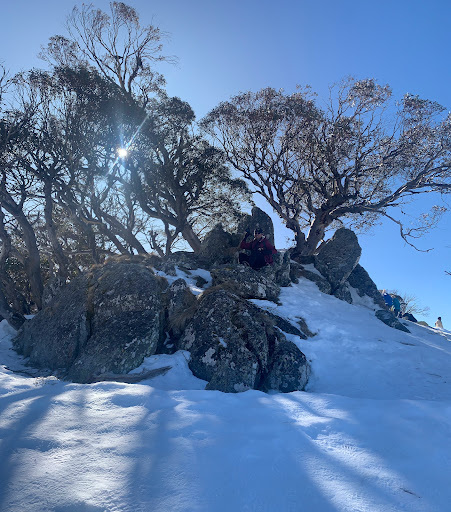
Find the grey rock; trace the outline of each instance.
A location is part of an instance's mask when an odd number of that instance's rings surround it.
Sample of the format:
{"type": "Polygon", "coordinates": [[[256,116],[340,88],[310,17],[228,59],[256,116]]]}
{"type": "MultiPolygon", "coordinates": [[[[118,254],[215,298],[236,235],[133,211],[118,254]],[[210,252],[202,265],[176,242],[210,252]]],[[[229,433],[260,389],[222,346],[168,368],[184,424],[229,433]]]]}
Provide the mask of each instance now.
{"type": "Polygon", "coordinates": [[[377,310],[375,314],[376,317],[390,327],[406,332],[410,333],[409,329],[408,329],[400,322],[397,319],[390,311],[384,310],[377,310]]]}
{"type": "Polygon", "coordinates": [[[252,215],[243,215],[243,217],[238,224],[237,233],[242,236],[243,233],[248,229],[252,234],[255,228],[261,228],[264,234],[269,241],[274,245],[274,228],[272,220],[264,211],[257,207],[252,207],[252,215]]]}
{"type": "MultiPolygon", "coordinates": [[[[230,392],[235,392],[246,389],[253,389],[258,385],[260,368],[267,369],[267,356],[269,348],[269,342],[267,334],[269,323],[260,324],[262,316],[257,307],[224,290],[215,290],[210,292],[206,292],[200,300],[198,309],[180,341],[180,348],[190,351],[191,355],[189,365],[194,374],[201,379],[211,382],[218,371],[221,376],[223,383],[215,388],[230,392]],[[230,371],[236,376],[232,380],[230,371]],[[256,355],[262,354],[260,361],[256,355]]],[[[212,389],[216,385],[213,380],[212,389]]]]}
{"type": "Polygon", "coordinates": [[[239,249],[239,242],[229,233],[225,231],[219,223],[207,234],[203,240],[199,256],[203,261],[205,267],[209,268],[214,265],[218,265],[228,263],[232,263],[236,262],[239,249]]]}
{"type": "Polygon", "coordinates": [[[197,275],[195,277],[195,283],[198,288],[203,288],[208,282],[206,279],[201,276],[197,275]]]}
{"type": "Polygon", "coordinates": [[[184,333],[180,341],[180,348],[190,351],[191,355],[189,365],[194,375],[209,382],[206,388],[229,392],[238,392],[250,389],[270,389],[285,390],[304,389],[309,372],[308,364],[303,354],[294,344],[287,342],[283,334],[274,327],[274,322],[266,313],[250,303],[225,290],[218,289],[206,293],[201,298],[196,313],[184,333]],[[293,374],[284,374],[282,370],[288,371],[290,367],[293,374]],[[275,360],[282,359],[283,363],[275,360]]]}
{"type": "Polygon", "coordinates": [[[311,332],[307,325],[306,321],[301,317],[297,316],[297,322],[298,327],[294,326],[291,322],[271,312],[267,311],[266,314],[271,320],[275,326],[285,333],[297,335],[302,339],[315,336],[315,334],[311,332]]]}
{"type": "Polygon", "coordinates": [[[290,274],[291,270],[290,259],[290,255],[288,251],[283,252],[279,252],[273,256],[274,264],[269,267],[273,268],[274,275],[274,279],[275,283],[282,287],[286,287],[291,285],[291,278],[290,274]]]}
{"type": "Polygon", "coordinates": [[[157,270],[164,273],[169,276],[175,276],[177,275],[176,266],[173,260],[170,260],[166,258],[165,258],[160,261],[156,262],[155,261],[154,268],[157,270]]]}
{"type": "Polygon", "coordinates": [[[261,385],[261,390],[266,391],[275,390],[286,393],[304,389],[308,381],[310,373],[310,368],[304,354],[300,352],[296,345],[286,340],[280,340],[277,345],[273,354],[273,363],[271,368],[261,385]]]}
{"type": "Polygon", "coordinates": [[[59,276],[52,276],[48,281],[45,286],[43,291],[42,302],[44,307],[50,304],[50,303],[58,292],[59,292],[60,288],[66,284],[59,276]]]}
{"type": "Polygon", "coordinates": [[[240,297],[248,299],[249,298],[264,299],[277,302],[280,291],[280,287],[274,282],[272,269],[267,266],[262,269],[257,271],[245,265],[236,264],[216,268],[211,270],[212,280],[212,286],[223,286],[240,297]]]}
{"type": "Polygon", "coordinates": [[[89,382],[98,375],[108,373],[123,374],[140,365],[145,357],[155,353],[163,332],[163,321],[161,295],[162,280],[153,274],[149,268],[135,263],[112,262],[96,269],[90,274],[83,275],[61,288],[48,307],[42,310],[26,324],[14,341],[16,349],[30,358],[30,364],[42,368],[49,368],[76,382],[89,382]]]}
{"type": "Polygon", "coordinates": [[[315,267],[327,280],[332,285],[332,293],[344,283],[359,262],[361,251],[357,238],[353,231],[345,228],[340,228],[327,243],[323,244],[315,258],[315,267]]]}
{"type": "Polygon", "coordinates": [[[375,304],[381,308],[386,308],[384,299],[381,294],[378,290],[376,284],[372,280],[367,272],[362,266],[358,264],[354,269],[349,276],[347,280],[350,286],[354,288],[361,297],[366,296],[370,297],[375,303],[375,304]]]}
{"type": "Polygon", "coordinates": [[[297,262],[291,259],[290,262],[290,278],[291,282],[298,284],[300,275],[299,274],[303,269],[302,265],[301,265],[297,262]]]}
{"type": "Polygon", "coordinates": [[[300,277],[307,279],[315,283],[318,287],[321,292],[327,294],[331,294],[332,288],[329,282],[320,275],[315,272],[305,269],[302,265],[291,262],[291,268],[290,275],[293,282],[297,282],[300,277]]]}
{"type": "Polygon", "coordinates": [[[258,274],[262,276],[266,279],[274,283],[278,286],[282,286],[286,287],[291,285],[291,265],[289,255],[285,252],[278,252],[273,255],[273,264],[263,267],[257,270],[258,274]]]}
{"type": "Polygon", "coordinates": [[[194,253],[186,251],[177,251],[157,260],[153,263],[153,267],[158,270],[163,272],[168,275],[173,276],[177,276],[176,267],[188,273],[192,270],[198,269],[200,265],[199,257],[194,253]]]}
{"type": "Polygon", "coordinates": [[[403,313],[405,314],[401,317],[405,320],[407,320],[416,323],[418,322],[416,318],[410,313],[403,313]]]}
{"type": "Polygon", "coordinates": [[[347,285],[347,283],[344,283],[344,284],[340,286],[334,291],[333,295],[337,298],[350,304],[354,303],[353,302],[351,293],[347,285]]]}
{"type": "Polygon", "coordinates": [[[312,337],[316,336],[317,333],[314,333],[310,331],[304,318],[297,316],[297,322],[300,327],[301,330],[306,337],[312,337]]]}
{"type": "Polygon", "coordinates": [[[273,321],[275,326],[277,327],[285,333],[297,335],[303,339],[307,339],[307,335],[303,333],[300,329],[287,320],[281,317],[270,312],[267,312],[267,314],[273,321]]]}
{"type": "Polygon", "coordinates": [[[301,250],[297,247],[292,247],[287,250],[289,251],[291,260],[292,260],[302,265],[314,264],[315,262],[315,256],[313,255],[302,255],[299,251],[301,250]]]}
{"type": "Polygon", "coordinates": [[[145,357],[155,354],[159,343],[163,335],[163,309],[161,300],[162,280],[157,278],[150,269],[140,265],[122,263],[105,267],[96,271],[93,277],[94,286],[91,295],[90,308],[92,308],[91,327],[91,335],[80,353],[69,370],[68,377],[76,382],[86,382],[96,375],[110,372],[119,374],[126,373],[140,365],[145,357]]]}
{"type": "Polygon", "coordinates": [[[67,371],[85,345],[91,332],[90,319],[91,310],[88,305],[88,293],[90,289],[90,282],[87,274],[76,278],[59,290],[57,296],[53,297],[48,306],[44,308],[24,324],[14,340],[14,348],[21,354],[29,358],[29,365],[40,368],[67,371]]]}
{"type": "Polygon", "coordinates": [[[169,287],[165,294],[167,303],[166,308],[167,329],[171,337],[177,339],[182,334],[186,324],[190,319],[194,313],[197,303],[196,297],[192,293],[186,283],[183,279],[176,279],[169,287]]]}

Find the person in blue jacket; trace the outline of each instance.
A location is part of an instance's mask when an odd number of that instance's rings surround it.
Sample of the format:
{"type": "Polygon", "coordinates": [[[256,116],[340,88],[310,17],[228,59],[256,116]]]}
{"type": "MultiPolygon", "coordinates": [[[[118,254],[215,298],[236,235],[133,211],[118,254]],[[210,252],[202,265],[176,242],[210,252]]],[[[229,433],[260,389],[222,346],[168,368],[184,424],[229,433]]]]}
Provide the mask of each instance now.
{"type": "Polygon", "coordinates": [[[393,310],[396,318],[400,316],[401,307],[399,299],[395,296],[392,298],[393,306],[393,310]]]}
{"type": "Polygon", "coordinates": [[[385,289],[384,289],[382,293],[382,295],[384,299],[386,306],[390,309],[393,305],[393,300],[391,296],[387,293],[385,289]]]}

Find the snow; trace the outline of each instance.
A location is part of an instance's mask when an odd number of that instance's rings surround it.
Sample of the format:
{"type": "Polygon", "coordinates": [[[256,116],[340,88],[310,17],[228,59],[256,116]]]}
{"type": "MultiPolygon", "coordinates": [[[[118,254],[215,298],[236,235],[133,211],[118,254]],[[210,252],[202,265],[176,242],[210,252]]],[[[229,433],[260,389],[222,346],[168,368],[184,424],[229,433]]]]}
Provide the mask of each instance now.
{"type": "Polygon", "coordinates": [[[306,340],[287,335],[310,359],[313,372],[306,392],[264,394],[255,390],[232,395],[204,389],[206,383],[194,377],[188,367],[189,352],[148,357],[134,372],[171,365],[169,373],[135,384],[108,382],[86,385],[74,384],[49,377],[35,377],[18,371],[30,372],[25,361],[12,350],[12,329],[3,321],[0,325],[0,504],[1,512],[141,512],[156,511],[187,512],[234,511],[283,512],[304,510],[311,512],[448,512],[451,501],[451,332],[403,322],[411,330],[410,334],[390,328],[375,318],[373,301],[364,300],[353,306],[320,292],[315,284],[302,278],[298,284],[281,290],[280,305],[258,300],[251,301],[295,323],[302,316],[315,336],[306,340]]]}
{"type": "Polygon", "coordinates": [[[212,278],[210,272],[204,269],[198,268],[198,269],[186,271],[181,269],[177,266],[175,267],[176,276],[172,276],[167,274],[162,271],[155,270],[156,274],[165,278],[168,282],[170,284],[181,278],[186,282],[191,291],[194,295],[198,295],[211,286],[212,278]],[[206,282],[202,289],[196,285],[196,277],[202,277],[206,282]]]}

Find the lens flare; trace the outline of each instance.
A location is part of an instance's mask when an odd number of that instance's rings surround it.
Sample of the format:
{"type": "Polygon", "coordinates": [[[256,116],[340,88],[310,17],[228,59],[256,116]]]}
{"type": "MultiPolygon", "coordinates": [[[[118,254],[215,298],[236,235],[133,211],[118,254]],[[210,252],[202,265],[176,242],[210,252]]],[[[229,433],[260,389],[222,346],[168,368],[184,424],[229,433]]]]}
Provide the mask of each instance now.
{"type": "Polygon", "coordinates": [[[124,148],[119,148],[117,151],[118,156],[121,158],[126,158],[128,154],[128,150],[124,148]]]}

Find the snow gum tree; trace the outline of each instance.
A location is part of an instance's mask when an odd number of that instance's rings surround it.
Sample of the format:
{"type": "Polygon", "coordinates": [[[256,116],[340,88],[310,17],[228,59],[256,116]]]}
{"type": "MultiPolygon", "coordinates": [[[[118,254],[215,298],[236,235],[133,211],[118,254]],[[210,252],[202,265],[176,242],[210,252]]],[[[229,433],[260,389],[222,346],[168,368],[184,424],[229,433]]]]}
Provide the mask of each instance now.
{"type": "Polygon", "coordinates": [[[199,131],[191,107],[181,99],[168,97],[163,90],[164,80],[153,68],[154,62],[167,59],[161,55],[161,32],[154,26],[141,27],[136,10],[120,2],[111,2],[109,14],[87,5],[74,9],[68,21],[69,37],[53,36],[42,54],[51,69],[23,72],[10,79],[0,65],[0,314],[16,324],[25,320],[23,315],[45,306],[45,285],[51,280],[52,286],[64,283],[94,263],[101,263],[105,257],[120,254],[147,254],[151,248],[161,255],[169,254],[178,242],[198,252],[204,232],[218,222],[228,225],[235,221],[243,201],[249,198],[244,180],[232,178],[221,151],[211,145],[199,131]]]}
{"type": "Polygon", "coordinates": [[[100,75],[108,81],[117,84],[132,102],[139,101],[143,107],[165,84],[164,77],[154,69],[154,63],[161,61],[170,61],[174,59],[162,55],[162,40],[164,35],[159,28],[152,25],[142,26],[136,9],[121,2],[110,2],[109,13],[98,9],[91,4],[83,4],[79,7],[75,7],[67,20],[68,37],[59,35],[53,36],[41,54],[41,58],[52,64],[61,67],[90,66],[96,69],[100,75]]]}
{"type": "Polygon", "coordinates": [[[374,79],[358,80],[350,78],[330,88],[330,99],[323,108],[308,88],[289,95],[269,88],[236,96],[212,110],[202,121],[203,128],[226,153],[228,163],[252,185],[254,191],[265,198],[295,235],[299,252],[305,255],[312,254],[323,239],[327,229],[344,222],[353,227],[362,228],[372,224],[377,217],[385,217],[398,224],[401,236],[407,241],[419,236],[433,226],[445,208],[437,205],[430,213],[422,215],[414,227],[404,225],[399,218],[400,207],[418,195],[428,193],[445,194],[451,190],[451,117],[440,104],[407,94],[398,102],[393,102],[390,87],[379,85],[374,79]]]}
{"type": "MultiPolygon", "coordinates": [[[[197,133],[194,113],[187,103],[177,98],[168,98],[163,89],[165,79],[153,68],[156,62],[174,60],[162,55],[162,33],[156,26],[141,26],[136,10],[121,2],[112,2],[108,13],[89,5],[74,8],[67,24],[70,37],[53,36],[41,56],[61,68],[87,68],[95,71],[101,80],[115,86],[122,95],[121,110],[124,120],[117,123],[116,131],[121,134],[122,142],[116,143],[129,149],[127,157],[114,167],[114,173],[109,173],[109,184],[128,198],[123,204],[138,204],[145,217],[158,222],[159,227],[148,229],[146,239],[159,254],[170,252],[172,244],[181,236],[195,252],[200,249],[201,232],[215,222],[229,222],[239,209],[239,201],[247,199],[241,194],[245,191],[244,182],[231,179],[229,170],[224,165],[222,154],[197,133]]],[[[102,212],[103,221],[107,217],[102,212]]],[[[109,217],[110,225],[114,219],[109,217]]]]}
{"type": "Polygon", "coordinates": [[[39,247],[34,227],[36,222],[36,215],[33,211],[33,197],[36,191],[34,180],[21,169],[17,168],[17,160],[12,156],[13,148],[23,147],[24,142],[28,139],[37,107],[36,98],[30,97],[22,104],[22,108],[17,108],[11,98],[11,91],[14,87],[15,79],[8,79],[3,73],[3,79],[0,83],[1,96],[0,101],[0,206],[3,210],[0,214],[0,239],[1,243],[0,260],[0,269],[1,295],[7,297],[2,301],[1,314],[9,319],[10,314],[5,314],[5,307],[9,304],[14,305],[16,311],[23,313],[27,312],[22,295],[16,291],[14,279],[7,273],[6,268],[9,259],[14,258],[20,262],[28,279],[28,286],[32,298],[39,308],[43,289],[41,271],[39,247]],[[20,242],[13,248],[11,241],[13,237],[20,242]],[[7,220],[10,225],[10,233],[6,228],[7,220]]]}
{"type": "Polygon", "coordinates": [[[135,137],[132,151],[124,163],[126,171],[123,181],[124,186],[132,191],[144,213],[163,222],[166,234],[166,248],[159,247],[154,239],[154,249],[167,253],[171,242],[180,233],[195,252],[201,249],[200,233],[207,227],[212,228],[215,223],[220,222],[226,224],[233,221],[234,214],[240,211],[240,202],[247,200],[247,187],[242,180],[232,178],[230,171],[225,165],[223,153],[195,132],[194,114],[190,106],[178,98],[166,98],[151,102],[146,126],[135,137]]]}

